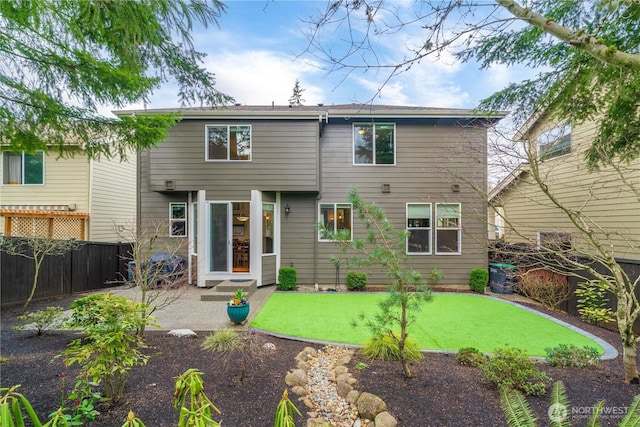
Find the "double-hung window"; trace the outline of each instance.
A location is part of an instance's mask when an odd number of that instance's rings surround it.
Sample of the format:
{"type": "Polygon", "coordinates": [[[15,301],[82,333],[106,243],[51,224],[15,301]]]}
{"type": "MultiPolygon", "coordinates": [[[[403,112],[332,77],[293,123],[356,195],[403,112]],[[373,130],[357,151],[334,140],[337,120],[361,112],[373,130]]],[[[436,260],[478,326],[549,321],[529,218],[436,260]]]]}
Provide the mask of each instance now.
{"type": "Polygon", "coordinates": [[[461,254],[461,211],[460,204],[456,203],[436,203],[436,254],[461,254]]]}
{"type": "Polygon", "coordinates": [[[408,234],[406,244],[406,248],[407,254],[431,254],[431,203],[408,203],[406,207],[407,229],[408,234]]]}
{"type": "Polygon", "coordinates": [[[538,148],[538,155],[540,160],[544,160],[568,154],[571,152],[571,125],[566,123],[552,128],[539,134],[537,138],[538,148]]]}
{"type": "Polygon", "coordinates": [[[353,163],[356,165],[395,165],[396,149],[395,124],[391,123],[371,123],[367,124],[354,124],[353,129],[353,137],[354,141],[353,150],[353,163]]]}
{"type": "Polygon", "coordinates": [[[3,154],[3,184],[36,185],[40,185],[44,184],[44,151],[37,151],[33,154],[28,154],[24,152],[20,153],[12,153],[5,151],[3,154]]]}
{"type": "Polygon", "coordinates": [[[211,161],[247,161],[251,160],[251,126],[247,125],[206,125],[206,160],[211,161]]]}
{"type": "Polygon", "coordinates": [[[341,237],[344,237],[351,241],[352,237],[352,208],[351,204],[319,204],[319,221],[322,227],[319,231],[318,237],[320,241],[332,241],[328,233],[340,233],[341,237]]]}
{"type": "Polygon", "coordinates": [[[185,237],[187,234],[187,203],[170,203],[169,216],[170,214],[169,223],[169,233],[171,237],[185,237]]]}

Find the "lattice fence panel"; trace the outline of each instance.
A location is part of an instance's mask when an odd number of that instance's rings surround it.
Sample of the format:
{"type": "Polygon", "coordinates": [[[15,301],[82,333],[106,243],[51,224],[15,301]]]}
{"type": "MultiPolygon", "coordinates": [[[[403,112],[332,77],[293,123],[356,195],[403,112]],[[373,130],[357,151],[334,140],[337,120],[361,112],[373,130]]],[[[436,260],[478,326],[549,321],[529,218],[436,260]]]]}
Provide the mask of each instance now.
{"type": "Polygon", "coordinates": [[[11,220],[10,235],[18,237],[40,237],[58,239],[66,239],[75,238],[80,240],[84,240],[84,231],[85,219],[77,217],[36,218],[32,217],[13,217],[11,220]]]}
{"type": "Polygon", "coordinates": [[[15,217],[11,221],[11,236],[28,237],[49,237],[49,219],[45,218],[15,217]]]}
{"type": "Polygon", "coordinates": [[[53,232],[51,238],[56,239],[68,239],[75,238],[80,240],[84,240],[83,231],[83,225],[85,220],[81,218],[67,217],[59,217],[53,219],[53,226],[52,228],[53,232]]]}

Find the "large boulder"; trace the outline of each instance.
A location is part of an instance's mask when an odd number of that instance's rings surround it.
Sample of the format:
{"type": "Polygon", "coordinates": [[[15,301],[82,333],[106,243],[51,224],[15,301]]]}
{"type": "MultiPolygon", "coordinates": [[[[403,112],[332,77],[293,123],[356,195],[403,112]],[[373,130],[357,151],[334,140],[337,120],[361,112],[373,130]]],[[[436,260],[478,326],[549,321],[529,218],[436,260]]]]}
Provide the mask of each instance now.
{"type": "Polygon", "coordinates": [[[379,397],[371,393],[365,392],[360,394],[356,403],[358,411],[361,417],[370,420],[375,420],[376,415],[387,410],[387,406],[385,402],[379,397]]]}

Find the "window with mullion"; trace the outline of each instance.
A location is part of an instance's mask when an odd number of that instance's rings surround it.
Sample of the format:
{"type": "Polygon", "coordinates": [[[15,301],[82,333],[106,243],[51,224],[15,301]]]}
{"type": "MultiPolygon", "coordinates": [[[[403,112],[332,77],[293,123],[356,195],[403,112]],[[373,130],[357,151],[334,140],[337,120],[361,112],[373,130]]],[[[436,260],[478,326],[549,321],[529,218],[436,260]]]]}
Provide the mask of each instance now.
{"type": "Polygon", "coordinates": [[[329,233],[343,233],[348,240],[352,240],[352,208],[351,204],[319,204],[319,221],[322,227],[319,231],[318,237],[319,241],[332,241],[330,238],[329,233]]]}
{"type": "Polygon", "coordinates": [[[44,151],[37,151],[33,154],[29,154],[24,152],[16,154],[4,151],[3,154],[3,184],[38,185],[44,184],[44,151]]]}
{"type": "Polygon", "coordinates": [[[187,203],[169,203],[170,210],[169,215],[169,233],[170,237],[183,237],[187,236],[187,203]]]}
{"type": "Polygon", "coordinates": [[[395,165],[395,124],[391,123],[372,123],[368,124],[354,124],[353,131],[354,144],[353,149],[353,163],[357,165],[395,165]]]}
{"type": "Polygon", "coordinates": [[[406,250],[407,254],[431,254],[431,203],[407,203],[406,208],[407,228],[408,234],[406,242],[406,250]]]}
{"type": "Polygon", "coordinates": [[[251,126],[247,125],[206,125],[206,160],[214,161],[219,160],[226,161],[247,161],[251,160],[251,126]]]}
{"type": "Polygon", "coordinates": [[[461,254],[461,207],[459,203],[436,203],[436,254],[461,254]]]}

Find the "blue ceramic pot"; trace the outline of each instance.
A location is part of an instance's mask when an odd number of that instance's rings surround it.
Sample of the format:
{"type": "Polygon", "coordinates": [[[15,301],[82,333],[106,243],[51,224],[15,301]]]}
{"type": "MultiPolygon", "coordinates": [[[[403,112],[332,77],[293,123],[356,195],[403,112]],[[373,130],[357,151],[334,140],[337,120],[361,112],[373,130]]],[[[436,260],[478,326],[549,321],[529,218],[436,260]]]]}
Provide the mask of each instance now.
{"type": "Polygon", "coordinates": [[[247,301],[247,303],[238,305],[234,305],[227,303],[227,312],[228,316],[232,322],[238,324],[244,322],[248,316],[250,309],[250,305],[247,301]]]}

